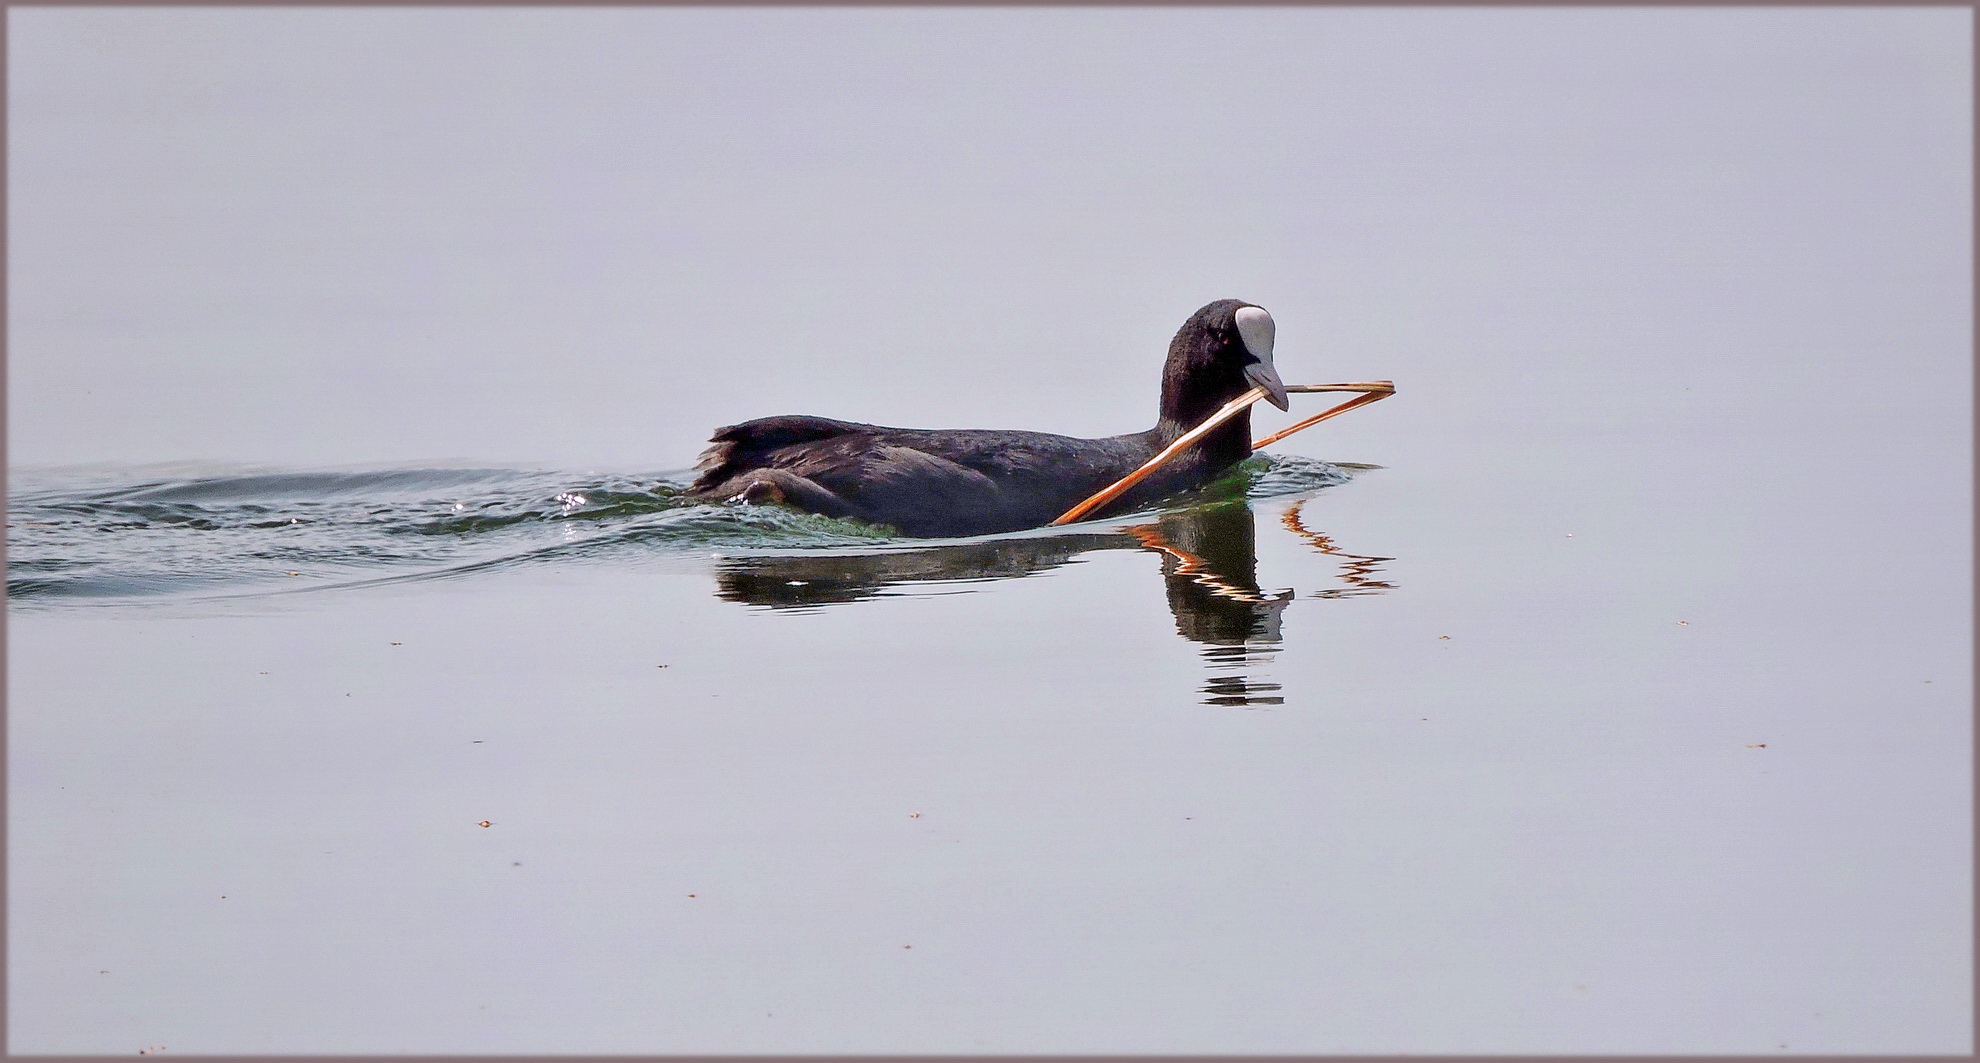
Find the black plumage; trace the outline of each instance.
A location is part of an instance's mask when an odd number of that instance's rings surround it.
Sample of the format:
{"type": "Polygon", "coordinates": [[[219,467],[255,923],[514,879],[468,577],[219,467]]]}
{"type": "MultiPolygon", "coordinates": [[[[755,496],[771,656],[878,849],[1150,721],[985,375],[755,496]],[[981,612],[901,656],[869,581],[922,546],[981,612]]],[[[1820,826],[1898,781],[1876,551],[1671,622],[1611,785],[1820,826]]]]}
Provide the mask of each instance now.
{"type": "MultiPolygon", "coordinates": [[[[1094,440],[1026,431],[900,429],[800,415],[763,418],[719,429],[700,459],[690,494],[701,499],[787,503],[812,512],[894,526],[908,536],[935,537],[995,533],[1045,525],[1076,504],[1135,470],[1222,405],[1257,385],[1266,385],[1274,402],[1285,408],[1285,393],[1271,362],[1272,321],[1261,308],[1229,298],[1205,305],[1186,321],[1173,339],[1163,371],[1158,422],[1150,430],[1094,440]]],[[[1213,479],[1251,454],[1249,410],[1225,423],[1105,510],[1122,513],[1213,479]]]]}

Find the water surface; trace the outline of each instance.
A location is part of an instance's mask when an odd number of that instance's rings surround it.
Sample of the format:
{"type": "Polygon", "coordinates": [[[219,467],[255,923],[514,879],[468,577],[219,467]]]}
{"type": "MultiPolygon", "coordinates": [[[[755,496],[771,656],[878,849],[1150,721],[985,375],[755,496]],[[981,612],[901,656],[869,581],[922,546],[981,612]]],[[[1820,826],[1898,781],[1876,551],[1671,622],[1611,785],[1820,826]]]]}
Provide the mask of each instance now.
{"type": "MultiPolygon", "coordinates": [[[[721,600],[774,609],[808,609],[890,595],[952,593],[1057,569],[1097,550],[1141,550],[1161,555],[1161,575],[1179,635],[1204,645],[1207,660],[1230,669],[1259,664],[1279,642],[1280,615],[1297,592],[1257,586],[1255,502],[1290,500],[1273,508],[1286,533],[1339,561],[1338,584],[1308,591],[1315,598],[1379,593],[1393,586],[1379,577],[1386,557],[1345,553],[1301,521],[1306,498],[1372,467],[1336,465],[1296,456],[1259,455],[1216,483],[1172,500],[1163,509],[1058,529],[941,541],[907,538],[886,527],[816,516],[790,507],[698,503],[683,496],[690,474],[597,476],[491,469],[403,469],[326,471],[150,470],[43,471],[21,474],[10,518],[9,600],[17,606],[114,606],[136,601],[216,603],[418,581],[467,579],[514,566],[604,564],[622,570],[707,571],[721,600]]],[[[1278,683],[1219,673],[1202,689],[1210,705],[1282,704],[1278,683]]]]}
{"type": "Polygon", "coordinates": [[[1724,1016],[1684,1028],[1697,1048],[1891,1044],[1961,1008],[1956,920],[1966,675],[1949,628],[1923,638],[1915,605],[1876,613],[1874,584],[1806,578],[1862,518],[1771,524],[1761,479],[1664,496],[1641,520],[1567,519],[1537,500],[1577,466],[1457,457],[1424,470],[1278,458],[1162,511],[1008,536],[929,542],[772,508],[682,505],[677,477],[454,469],[60,474],[22,477],[11,521],[15,910],[72,913],[15,922],[17,1044],[217,1051],[1426,1051],[1671,1045],[1670,1012],[1724,1016]],[[1779,564],[1713,562],[1728,519],[1759,528],[1779,564]]]}

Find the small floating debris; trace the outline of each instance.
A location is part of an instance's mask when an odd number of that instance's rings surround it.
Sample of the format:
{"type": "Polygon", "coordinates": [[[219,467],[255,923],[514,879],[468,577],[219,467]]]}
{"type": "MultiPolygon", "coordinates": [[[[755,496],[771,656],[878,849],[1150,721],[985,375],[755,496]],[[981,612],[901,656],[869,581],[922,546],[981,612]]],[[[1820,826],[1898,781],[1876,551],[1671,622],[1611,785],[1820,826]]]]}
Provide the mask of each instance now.
{"type": "Polygon", "coordinates": [[[921,813],[917,811],[909,813],[908,818],[914,819],[917,818],[921,818],[921,813]]]}
{"type": "Polygon", "coordinates": [[[478,821],[478,826],[484,828],[488,828],[492,826],[492,822],[488,820],[478,821]]]}

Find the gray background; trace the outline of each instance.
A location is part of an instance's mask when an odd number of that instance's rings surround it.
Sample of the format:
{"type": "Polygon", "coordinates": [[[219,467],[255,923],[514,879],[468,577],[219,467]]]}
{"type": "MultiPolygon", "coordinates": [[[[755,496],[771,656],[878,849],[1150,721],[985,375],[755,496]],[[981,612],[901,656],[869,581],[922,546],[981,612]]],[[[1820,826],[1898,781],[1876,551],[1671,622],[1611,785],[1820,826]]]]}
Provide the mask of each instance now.
{"type": "Polygon", "coordinates": [[[1202,660],[1174,633],[1150,554],[1113,551],[1033,579],[951,585],[809,614],[769,614],[714,600],[696,563],[578,567],[259,603],[10,609],[10,1047],[16,1051],[589,1051],[1970,1052],[1971,13],[1963,9],[195,10],[10,10],[10,459],[16,466],[204,460],[291,466],[442,460],[648,470],[685,467],[712,425],[787,410],[893,423],[1113,433],[1147,426],[1166,338],[1196,305],[1237,295],[1274,311],[1288,381],[1396,378],[1401,395],[1296,438],[1290,450],[1387,467],[1312,500],[1304,519],[1354,553],[1386,555],[1390,594],[1327,601],[1339,573],[1259,510],[1260,581],[1300,589],[1264,678],[1284,684],[1284,707],[1250,712],[1201,705],[1202,660]]]}
{"type": "Polygon", "coordinates": [[[1413,386],[1522,402],[1587,402],[1595,390],[1710,382],[1687,399],[1763,416],[1772,399],[1963,409],[1963,390],[1893,381],[1844,397],[1899,352],[1965,342],[1969,48],[1964,10],[211,10],[14,11],[11,65],[11,459],[18,464],[187,459],[322,463],[438,458],[681,468],[714,425],[789,408],[899,425],[1026,427],[1093,436],[1146,427],[1160,352],[1181,318],[1209,299],[1237,295],[1275,312],[1288,379],[1410,378],[1413,386]]]}

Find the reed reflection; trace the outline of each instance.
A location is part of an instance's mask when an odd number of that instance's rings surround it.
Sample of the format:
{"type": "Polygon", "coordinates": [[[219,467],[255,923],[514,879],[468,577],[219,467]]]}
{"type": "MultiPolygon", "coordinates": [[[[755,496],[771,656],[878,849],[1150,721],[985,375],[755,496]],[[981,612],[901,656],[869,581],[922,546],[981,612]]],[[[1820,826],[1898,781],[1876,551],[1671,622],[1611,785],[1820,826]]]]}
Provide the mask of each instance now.
{"type": "MultiPolygon", "coordinates": [[[[717,596],[728,601],[778,609],[818,608],[899,593],[938,593],[932,586],[1017,578],[1053,569],[1093,550],[1146,550],[1159,554],[1167,600],[1179,635],[1200,645],[1208,674],[1199,692],[1205,705],[1266,706],[1283,704],[1281,686],[1266,673],[1282,643],[1281,616],[1296,596],[1292,589],[1267,591],[1257,584],[1257,522],[1250,504],[1240,500],[1177,512],[1123,530],[995,540],[866,553],[762,555],[725,559],[716,572],[717,596]]],[[[1304,526],[1301,501],[1282,514],[1278,523],[1318,552],[1343,559],[1339,585],[1301,592],[1307,598],[1336,598],[1384,592],[1393,585],[1378,578],[1386,557],[1345,553],[1327,537],[1304,526]]]]}

